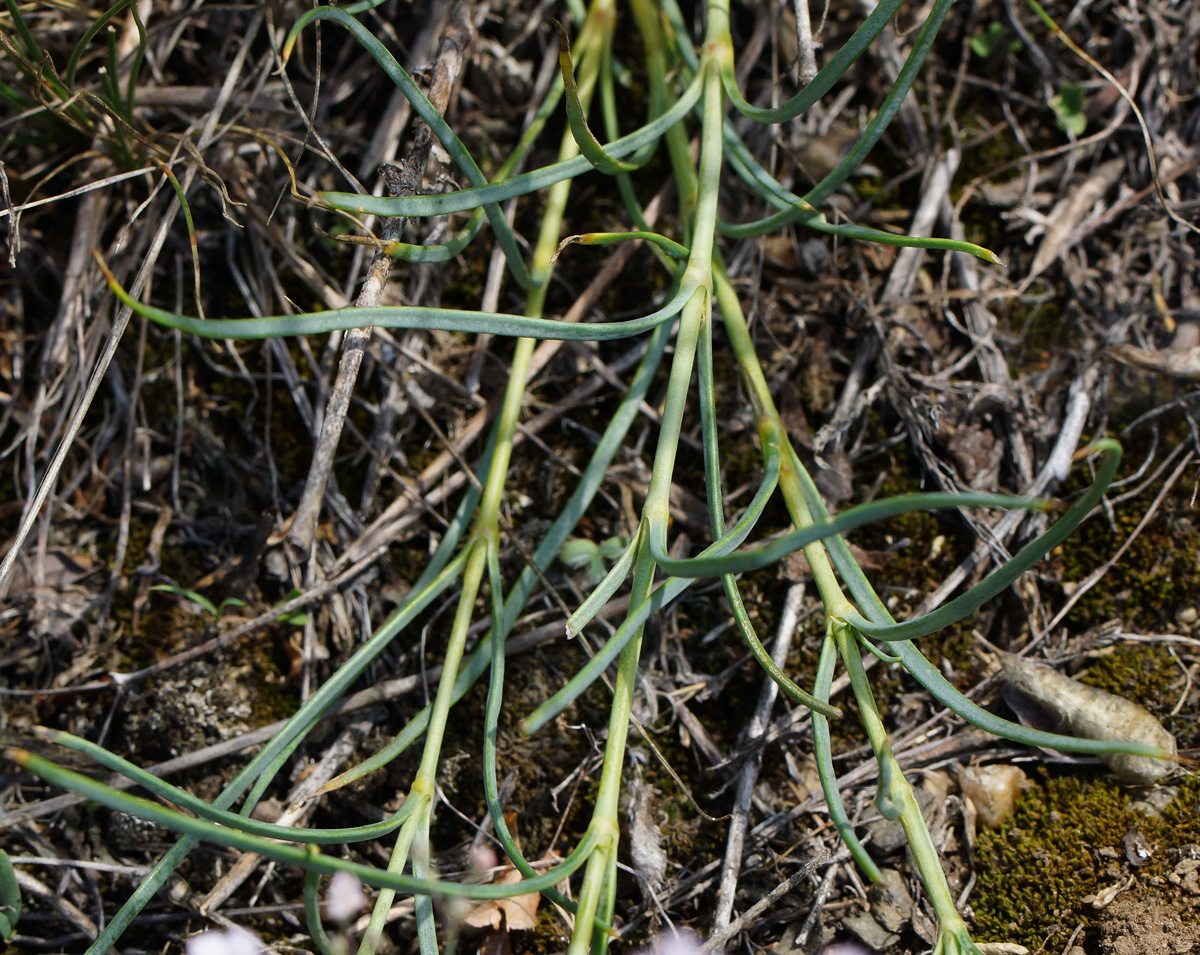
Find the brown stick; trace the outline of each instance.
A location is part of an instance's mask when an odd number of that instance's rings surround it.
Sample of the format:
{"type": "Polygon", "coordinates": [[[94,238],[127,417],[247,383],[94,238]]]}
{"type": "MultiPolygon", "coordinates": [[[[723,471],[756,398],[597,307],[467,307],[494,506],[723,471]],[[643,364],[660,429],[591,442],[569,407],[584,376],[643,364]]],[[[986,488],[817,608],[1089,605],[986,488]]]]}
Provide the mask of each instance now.
{"type": "MultiPolygon", "coordinates": [[[[289,542],[303,555],[308,555],[312,547],[316,526],[338,443],[372,329],[368,326],[349,330],[345,335],[337,377],[330,397],[303,493],[288,535],[289,542]]],[[[441,36],[433,78],[428,97],[439,114],[444,114],[460,72],[473,29],[469,0],[458,0],[452,8],[441,36]]],[[[412,146],[400,166],[384,164],[379,172],[390,196],[412,195],[418,193],[432,148],[432,133],[427,123],[419,119],[415,122],[412,146]]],[[[354,306],[360,308],[375,306],[388,280],[391,259],[383,250],[376,250],[354,306]]],[[[405,219],[394,216],[383,221],[382,236],[385,242],[400,239],[405,219]]]]}

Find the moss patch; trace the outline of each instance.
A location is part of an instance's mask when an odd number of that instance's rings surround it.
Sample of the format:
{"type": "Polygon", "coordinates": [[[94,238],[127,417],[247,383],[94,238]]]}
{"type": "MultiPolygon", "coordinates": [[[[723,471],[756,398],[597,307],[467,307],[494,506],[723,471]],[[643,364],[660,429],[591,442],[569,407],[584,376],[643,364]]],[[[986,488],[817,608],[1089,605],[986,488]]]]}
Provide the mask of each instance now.
{"type": "Polygon", "coordinates": [[[1034,951],[1060,951],[1077,925],[1084,924],[1084,935],[1076,942],[1092,952],[1103,911],[1084,900],[1135,875],[1127,894],[1130,899],[1155,897],[1180,902],[1182,893],[1166,879],[1173,869],[1172,851],[1200,840],[1200,782],[1188,780],[1161,818],[1152,819],[1129,808],[1131,792],[1110,779],[1079,776],[1052,778],[1043,771],[1033,787],[1023,796],[1012,819],[993,831],[981,831],[976,847],[980,875],[971,903],[975,916],[975,930],[978,938],[1019,942],[1034,951]],[[1124,851],[1124,836],[1136,827],[1153,853],[1145,867],[1131,871],[1124,851]]]}
{"type": "MultiPolygon", "coordinates": [[[[1167,495],[1158,512],[1115,565],[1107,571],[1101,583],[1084,594],[1068,616],[1068,624],[1081,628],[1119,617],[1129,626],[1148,632],[1160,632],[1173,626],[1177,611],[1200,604],[1200,533],[1188,518],[1190,487],[1177,488],[1167,495]]],[[[1133,504],[1114,513],[1112,526],[1107,519],[1093,519],[1082,524],[1063,551],[1063,581],[1080,583],[1130,537],[1158,488],[1151,488],[1139,499],[1144,505],[1133,504]]]]}

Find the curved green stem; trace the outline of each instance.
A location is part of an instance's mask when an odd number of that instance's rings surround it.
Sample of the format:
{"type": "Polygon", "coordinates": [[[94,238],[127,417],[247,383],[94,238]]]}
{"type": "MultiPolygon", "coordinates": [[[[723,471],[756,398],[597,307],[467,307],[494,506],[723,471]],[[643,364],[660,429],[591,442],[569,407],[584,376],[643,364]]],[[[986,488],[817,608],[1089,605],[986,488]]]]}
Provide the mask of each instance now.
{"type": "Polygon", "coordinates": [[[830,617],[830,628],[847,670],[859,709],[860,717],[879,766],[879,779],[876,800],[877,806],[886,819],[899,819],[904,830],[912,857],[935,912],[940,933],[966,930],[957,910],[938,855],[916,799],[895,757],[885,728],[880,717],[863,667],[858,645],[851,628],[836,618],[830,617]]]}
{"type": "MultiPolygon", "coordinates": [[[[827,808],[836,829],[857,865],[872,882],[879,882],[883,877],[876,864],[855,834],[837,786],[837,778],[832,759],[832,749],[828,719],[815,710],[812,715],[814,756],[827,808]]],[[[818,700],[828,704],[837,656],[837,649],[831,632],[827,626],[814,682],[814,694],[818,700]]]]}
{"type": "Polygon", "coordinates": [[[310,829],[265,823],[244,815],[219,809],[95,744],[68,733],[50,730],[42,734],[48,740],[71,750],[85,754],[99,764],[130,779],[147,790],[210,821],[239,828],[243,831],[264,837],[293,842],[325,845],[354,843],[374,839],[394,831],[413,813],[417,803],[408,801],[387,820],[365,826],[346,828],[310,829]]]}
{"type": "Polygon", "coordinates": [[[543,318],[496,313],[415,306],[382,306],[326,310],[302,314],[240,319],[198,319],[137,302],[119,284],[97,255],[97,259],[105,273],[110,288],[120,301],[141,315],[163,326],[210,339],[254,340],[288,336],[318,334],[367,326],[450,331],[555,340],[586,341],[606,341],[631,337],[650,331],[673,318],[697,286],[695,278],[680,288],[665,305],[642,318],[621,322],[597,323],[572,323],[543,318]]]}
{"type": "Polygon", "coordinates": [[[425,880],[397,874],[321,853],[316,847],[299,848],[185,815],[156,803],[115,790],[97,781],[24,750],[8,749],[6,755],[24,769],[54,785],[76,792],[95,802],[120,812],[124,812],[203,841],[261,855],[265,858],[306,871],[329,875],[344,871],[356,876],[365,884],[376,888],[415,894],[429,894],[474,899],[500,899],[551,888],[581,867],[595,848],[596,836],[587,834],[572,853],[558,866],[531,879],[516,883],[477,885],[425,880]]]}
{"type": "MultiPolygon", "coordinates": [[[[401,197],[378,197],[332,191],[318,193],[321,200],[331,208],[373,215],[426,217],[466,211],[531,193],[578,176],[593,169],[586,157],[578,156],[503,181],[443,194],[401,197]]],[[[656,141],[689,114],[701,95],[702,85],[698,81],[692,83],[662,115],[640,129],[605,145],[606,152],[620,158],[656,141]]]]}
{"type": "Polygon", "coordinates": [[[811,543],[880,520],[917,511],[977,507],[1044,509],[1044,502],[1034,499],[1023,499],[1007,495],[978,492],[925,492],[898,496],[853,507],[841,512],[837,518],[815,521],[807,526],[790,532],[764,546],[721,556],[671,559],[662,550],[662,541],[653,540],[656,561],[665,572],[676,576],[701,577],[743,573],[774,564],[811,543]]]}

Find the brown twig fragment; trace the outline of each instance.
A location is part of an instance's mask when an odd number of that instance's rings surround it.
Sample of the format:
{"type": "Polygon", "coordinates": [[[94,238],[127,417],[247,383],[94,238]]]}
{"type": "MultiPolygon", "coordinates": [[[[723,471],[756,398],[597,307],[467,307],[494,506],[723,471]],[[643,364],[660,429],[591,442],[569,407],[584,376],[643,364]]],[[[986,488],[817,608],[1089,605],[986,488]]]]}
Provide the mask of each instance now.
{"type": "Polygon", "coordinates": [[[816,77],[818,70],[816,63],[814,42],[809,9],[807,0],[794,0],[794,10],[798,43],[798,77],[801,84],[806,86],[816,77]]]}
{"type": "MultiPolygon", "coordinates": [[[[311,550],[320,509],[352,395],[372,329],[368,326],[349,330],[345,335],[337,376],[328,403],[303,493],[288,535],[289,542],[305,556],[311,550]]],[[[450,11],[441,37],[428,98],[440,114],[444,114],[460,73],[473,30],[469,0],[458,0],[450,11]]],[[[379,171],[387,192],[392,197],[417,194],[432,150],[433,138],[428,124],[419,119],[415,122],[413,140],[407,155],[400,165],[384,164],[379,171]]],[[[391,258],[381,249],[375,252],[354,306],[360,308],[372,307],[377,303],[387,282],[391,258]]],[[[405,219],[387,218],[383,223],[382,238],[387,243],[400,238],[405,219]]]]}

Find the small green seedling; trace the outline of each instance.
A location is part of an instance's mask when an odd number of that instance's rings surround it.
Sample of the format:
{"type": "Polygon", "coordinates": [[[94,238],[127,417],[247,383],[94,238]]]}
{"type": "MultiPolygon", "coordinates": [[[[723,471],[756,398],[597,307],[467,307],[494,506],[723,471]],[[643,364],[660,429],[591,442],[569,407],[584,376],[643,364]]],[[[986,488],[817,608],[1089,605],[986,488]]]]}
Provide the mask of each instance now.
{"type": "Polygon", "coordinates": [[[1083,134],[1087,124],[1085,112],[1085,97],[1083,87],[1073,84],[1065,84],[1060,86],[1058,94],[1051,99],[1050,104],[1056,115],[1059,128],[1069,132],[1077,137],[1083,134]]]}
{"type": "Polygon", "coordinates": [[[971,50],[978,58],[985,59],[991,56],[1003,35],[1003,25],[993,20],[988,25],[986,30],[975,35],[970,39],[969,44],[971,50]]]}
{"type": "Polygon", "coordinates": [[[974,55],[981,59],[986,59],[1003,50],[1010,54],[1014,54],[1020,50],[1022,41],[1015,39],[1009,40],[1005,46],[1003,42],[1006,31],[1001,23],[992,20],[985,30],[972,36],[969,42],[969,46],[974,55]]]}
{"type": "MultiPolygon", "coordinates": [[[[278,618],[279,622],[292,626],[301,627],[305,626],[309,620],[309,615],[303,611],[296,610],[283,614],[278,618]]],[[[282,602],[280,603],[284,603],[302,595],[304,591],[298,588],[290,590],[282,602]]]]}
{"type": "Polygon", "coordinates": [[[587,584],[603,578],[608,568],[608,564],[620,557],[629,544],[628,538],[614,535],[597,544],[585,538],[570,538],[563,545],[558,555],[560,561],[571,568],[585,567],[587,571],[587,584]]]}
{"type": "Polygon", "coordinates": [[[202,611],[213,617],[218,623],[228,607],[245,607],[245,602],[237,598],[225,598],[219,605],[215,604],[208,598],[198,592],[174,585],[166,584],[159,584],[149,588],[153,591],[169,593],[185,598],[193,603],[202,611]]]}

